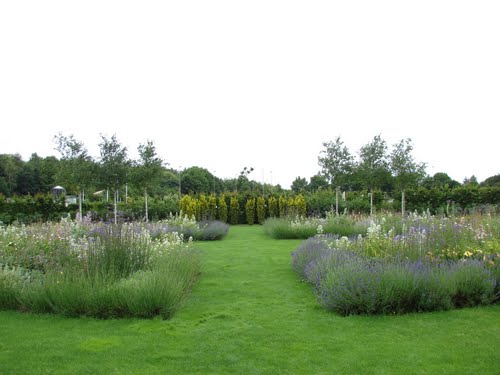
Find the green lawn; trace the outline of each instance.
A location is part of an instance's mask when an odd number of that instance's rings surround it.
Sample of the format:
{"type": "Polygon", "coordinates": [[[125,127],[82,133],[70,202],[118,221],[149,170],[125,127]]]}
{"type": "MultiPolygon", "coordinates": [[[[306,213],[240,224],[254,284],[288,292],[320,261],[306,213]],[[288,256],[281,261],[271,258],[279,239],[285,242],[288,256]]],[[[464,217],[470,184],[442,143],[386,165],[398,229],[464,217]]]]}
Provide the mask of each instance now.
{"type": "Polygon", "coordinates": [[[199,243],[198,247],[204,252],[203,275],[182,309],[170,320],[118,320],[72,319],[55,316],[0,312],[0,374],[319,374],[498,374],[500,366],[500,306],[415,315],[370,317],[339,317],[318,307],[309,285],[299,282],[290,267],[290,253],[301,242],[296,240],[271,240],[264,235],[261,227],[236,226],[230,228],[227,238],[221,241],[199,243]]]}

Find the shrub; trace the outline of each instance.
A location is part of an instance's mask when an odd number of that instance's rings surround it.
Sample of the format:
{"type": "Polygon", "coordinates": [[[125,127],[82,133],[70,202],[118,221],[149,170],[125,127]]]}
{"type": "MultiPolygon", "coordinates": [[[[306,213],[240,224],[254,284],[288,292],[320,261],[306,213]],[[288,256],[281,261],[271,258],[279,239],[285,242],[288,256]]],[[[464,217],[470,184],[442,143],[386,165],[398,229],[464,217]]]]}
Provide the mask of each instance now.
{"type": "Polygon", "coordinates": [[[287,215],[287,199],[282,195],[280,195],[279,200],[279,217],[281,218],[285,218],[287,215]]]}
{"type": "Polygon", "coordinates": [[[291,217],[295,217],[299,216],[297,208],[295,204],[296,203],[294,198],[290,196],[290,197],[287,198],[286,203],[286,216],[291,217]]]}
{"type": "Polygon", "coordinates": [[[300,217],[306,217],[307,210],[306,203],[306,202],[302,194],[300,194],[295,197],[294,204],[296,208],[297,214],[300,217]]]}
{"type": "Polygon", "coordinates": [[[361,234],[366,234],[367,228],[364,222],[360,222],[343,215],[337,215],[331,214],[325,219],[311,217],[311,218],[300,217],[290,218],[269,218],[264,224],[265,233],[271,237],[277,239],[306,239],[317,234],[329,234],[348,237],[357,236],[361,234]]]}
{"type": "Polygon", "coordinates": [[[197,199],[193,198],[192,197],[188,195],[184,195],[181,199],[180,206],[181,212],[182,212],[190,218],[192,217],[195,218],[197,217],[197,213],[199,212],[198,203],[197,199]]]}
{"type": "Polygon", "coordinates": [[[215,195],[213,194],[212,193],[209,197],[208,202],[208,207],[209,215],[208,220],[216,220],[217,218],[217,199],[215,195]]]}
{"type": "Polygon", "coordinates": [[[220,221],[211,221],[207,222],[199,222],[199,230],[193,233],[193,240],[221,240],[227,234],[228,230],[228,225],[220,221]]]}
{"type": "Polygon", "coordinates": [[[489,304],[493,302],[495,298],[495,287],[496,281],[491,271],[485,268],[483,263],[477,260],[467,259],[467,260],[456,262],[451,272],[454,288],[452,298],[454,306],[459,307],[465,307],[489,304]]]}
{"type": "Polygon", "coordinates": [[[208,220],[210,216],[210,212],[208,202],[205,195],[201,194],[198,200],[198,214],[196,217],[198,221],[203,221],[208,220]]]}
{"type": "Polygon", "coordinates": [[[278,201],[274,196],[270,196],[268,200],[268,206],[269,217],[278,217],[279,213],[278,208],[278,201]]]}
{"type": "Polygon", "coordinates": [[[264,224],[266,217],[266,211],[265,198],[263,197],[258,197],[257,200],[257,220],[260,225],[264,224]]]}
{"type": "Polygon", "coordinates": [[[226,199],[224,194],[221,194],[218,200],[219,220],[226,224],[228,217],[228,215],[226,199]]]}
{"type": "Polygon", "coordinates": [[[306,271],[306,267],[313,261],[315,261],[323,256],[331,253],[331,251],[328,247],[328,245],[324,239],[320,237],[315,237],[307,240],[302,243],[292,254],[292,268],[303,280],[307,279],[306,271]]]}
{"type": "Polygon", "coordinates": [[[255,220],[255,198],[249,198],[246,202],[245,206],[246,220],[247,224],[251,225],[254,224],[255,220]]]}
{"type": "Polygon", "coordinates": [[[383,257],[370,255],[367,251],[359,251],[355,242],[350,241],[346,238],[336,239],[332,237],[319,236],[304,241],[292,254],[292,269],[303,279],[314,285],[315,291],[321,304],[327,309],[343,315],[360,314],[400,314],[412,312],[444,310],[455,307],[474,306],[492,303],[498,296],[498,272],[493,268],[496,263],[489,257],[482,261],[470,258],[441,260],[424,257],[413,260],[402,253],[396,253],[389,256],[383,252],[383,257]]]}
{"type": "MultiPolygon", "coordinates": [[[[70,316],[91,316],[101,318],[126,317],[152,317],[157,315],[168,318],[177,310],[184,297],[198,277],[200,266],[200,254],[194,250],[191,241],[184,243],[182,235],[170,232],[163,233],[157,228],[144,225],[117,225],[74,223],[66,221],[55,225],[1,229],[0,234],[0,288],[0,309],[14,309],[44,313],[58,313],[70,316]],[[19,267],[15,262],[16,258],[1,250],[6,239],[15,244],[16,252],[23,254],[29,247],[32,257],[45,259],[39,262],[41,269],[19,267]],[[46,234],[57,246],[48,246],[42,234],[46,234]],[[157,232],[155,240],[146,228],[154,228],[157,232]],[[6,261],[14,264],[6,267],[6,261]]],[[[221,232],[227,233],[227,225],[220,223],[210,223],[197,230],[208,239],[220,238],[221,232]]],[[[171,221],[183,224],[189,219],[176,217],[171,221]]],[[[21,255],[17,260],[29,258],[21,255]]]]}
{"type": "Polygon", "coordinates": [[[19,294],[22,289],[25,282],[25,276],[27,272],[21,268],[17,267],[12,269],[7,266],[0,266],[0,309],[14,309],[18,308],[19,303],[18,302],[19,294]]]}
{"type": "Polygon", "coordinates": [[[236,225],[234,224],[238,224],[240,211],[238,198],[234,196],[233,195],[230,199],[230,200],[229,214],[230,224],[236,225]]]}
{"type": "Polygon", "coordinates": [[[301,225],[300,217],[295,220],[276,218],[268,218],[265,222],[263,227],[266,234],[275,239],[306,239],[313,236],[317,233],[317,226],[309,225],[301,225]],[[298,225],[294,225],[293,223],[299,223],[298,225]]]}

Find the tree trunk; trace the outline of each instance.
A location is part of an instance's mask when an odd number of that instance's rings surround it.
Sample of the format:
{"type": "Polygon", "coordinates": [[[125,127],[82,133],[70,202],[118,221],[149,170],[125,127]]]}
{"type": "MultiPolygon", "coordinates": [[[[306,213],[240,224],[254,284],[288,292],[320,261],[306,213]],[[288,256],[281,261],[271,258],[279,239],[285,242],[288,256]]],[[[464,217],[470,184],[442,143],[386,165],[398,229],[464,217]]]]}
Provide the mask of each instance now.
{"type": "Polygon", "coordinates": [[[79,197],[79,221],[81,221],[83,220],[82,205],[83,194],[82,190],[80,190],[79,197]]]}
{"type": "Polygon", "coordinates": [[[339,207],[338,192],[338,186],[336,189],[336,215],[340,214],[339,213],[339,207]]]}
{"type": "Polygon", "coordinates": [[[370,191],[370,216],[374,215],[373,214],[373,189],[371,186],[370,191]]]}
{"type": "Polygon", "coordinates": [[[401,207],[402,216],[406,215],[405,214],[405,191],[403,188],[402,192],[401,207]]]}
{"type": "Polygon", "coordinates": [[[147,224],[148,222],[148,200],[147,189],[144,190],[145,204],[145,220],[147,224]]]}
{"type": "Polygon", "coordinates": [[[114,193],[114,223],[117,224],[117,190],[115,190],[114,193]]]}

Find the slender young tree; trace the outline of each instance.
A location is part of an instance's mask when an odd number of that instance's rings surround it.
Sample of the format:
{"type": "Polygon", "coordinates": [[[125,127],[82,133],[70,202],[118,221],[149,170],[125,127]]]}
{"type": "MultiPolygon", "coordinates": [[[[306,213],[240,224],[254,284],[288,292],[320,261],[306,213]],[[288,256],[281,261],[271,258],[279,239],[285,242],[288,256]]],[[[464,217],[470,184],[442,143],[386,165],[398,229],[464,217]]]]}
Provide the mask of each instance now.
{"type": "Polygon", "coordinates": [[[322,143],[325,149],[321,151],[320,155],[318,158],[318,162],[322,169],[321,171],[323,175],[336,190],[336,212],[338,215],[338,199],[339,187],[343,185],[347,185],[349,181],[349,177],[351,177],[354,166],[354,159],[349,150],[344,144],[339,135],[334,141],[322,143]]]}
{"type": "Polygon", "coordinates": [[[127,148],[122,146],[115,135],[114,135],[109,139],[101,134],[102,141],[99,145],[100,149],[100,156],[101,180],[107,189],[112,189],[114,198],[114,222],[117,223],[117,211],[118,189],[126,183],[128,169],[130,164],[127,153],[127,148]]]}
{"type": "Polygon", "coordinates": [[[145,202],[145,221],[149,222],[148,207],[148,191],[153,187],[158,184],[162,176],[163,167],[166,163],[157,155],[155,146],[153,141],[147,140],[147,142],[138,146],[139,159],[135,161],[132,171],[132,179],[135,185],[143,189],[145,202]]]}
{"type": "Polygon", "coordinates": [[[73,135],[66,136],[60,133],[53,138],[56,145],[56,150],[61,154],[60,167],[56,175],[58,180],[70,191],[76,192],[79,197],[79,218],[83,218],[82,206],[83,198],[85,190],[92,184],[94,178],[95,164],[92,158],[89,154],[83,142],[76,140],[73,135]]]}
{"type": "Polygon", "coordinates": [[[383,183],[387,181],[390,176],[389,165],[387,158],[387,147],[386,142],[382,139],[380,135],[376,135],[371,142],[361,147],[359,154],[360,159],[357,167],[362,186],[364,186],[370,190],[370,214],[373,215],[373,196],[374,188],[379,188],[383,183]]]}
{"type": "Polygon", "coordinates": [[[390,167],[395,180],[396,186],[401,190],[401,210],[403,216],[405,213],[405,191],[407,188],[416,184],[425,176],[425,163],[417,163],[414,159],[412,155],[413,146],[410,138],[403,139],[398,143],[393,146],[393,149],[390,155],[390,167]]]}

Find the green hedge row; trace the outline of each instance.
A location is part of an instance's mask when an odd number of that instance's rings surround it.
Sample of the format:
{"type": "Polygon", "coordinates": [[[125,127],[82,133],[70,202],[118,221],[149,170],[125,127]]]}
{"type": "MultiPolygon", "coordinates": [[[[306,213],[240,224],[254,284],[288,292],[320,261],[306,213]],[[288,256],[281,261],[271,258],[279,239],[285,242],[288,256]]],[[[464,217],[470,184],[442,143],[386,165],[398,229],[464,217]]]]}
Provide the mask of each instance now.
{"type": "MultiPolygon", "coordinates": [[[[152,197],[148,199],[149,217],[153,220],[165,219],[172,213],[177,213],[181,210],[190,216],[194,216],[199,220],[217,219],[231,224],[262,223],[267,217],[302,216],[322,216],[328,211],[335,210],[336,192],[331,190],[323,190],[318,192],[295,196],[289,195],[271,196],[265,197],[252,193],[240,194],[230,193],[217,196],[213,195],[183,196],[180,202],[176,194],[160,197],[152,197]]],[[[500,204],[500,187],[490,187],[462,186],[453,189],[445,188],[426,189],[422,187],[406,190],[406,206],[408,211],[421,211],[429,209],[432,214],[442,214],[459,213],[492,205],[497,211],[500,204]]],[[[56,199],[51,195],[17,196],[8,199],[0,194],[0,221],[7,225],[16,221],[23,223],[56,220],[69,214],[74,218],[78,210],[78,205],[66,206],[62,200],[56,199]]],[[[370,198],[367,192],[347,192],[339,195],[339,211],[353,213],[370,213],[370,198]]],[[[129,197],[126,202],[119,202],[118,206],[119,216],[124,220],[142,220],[145,216],[144,197],[129,197]]],[[[110,220],[113,216],[113,203],[102,200],[87,200],[83,206],[83,212],[90,215],[95,220],[110,220]]],[[[397,192],[391,195],[375,190],[373,202],[377,211],[383,210],[398,211],[400,207],[400,197],[397,192]]]]}

